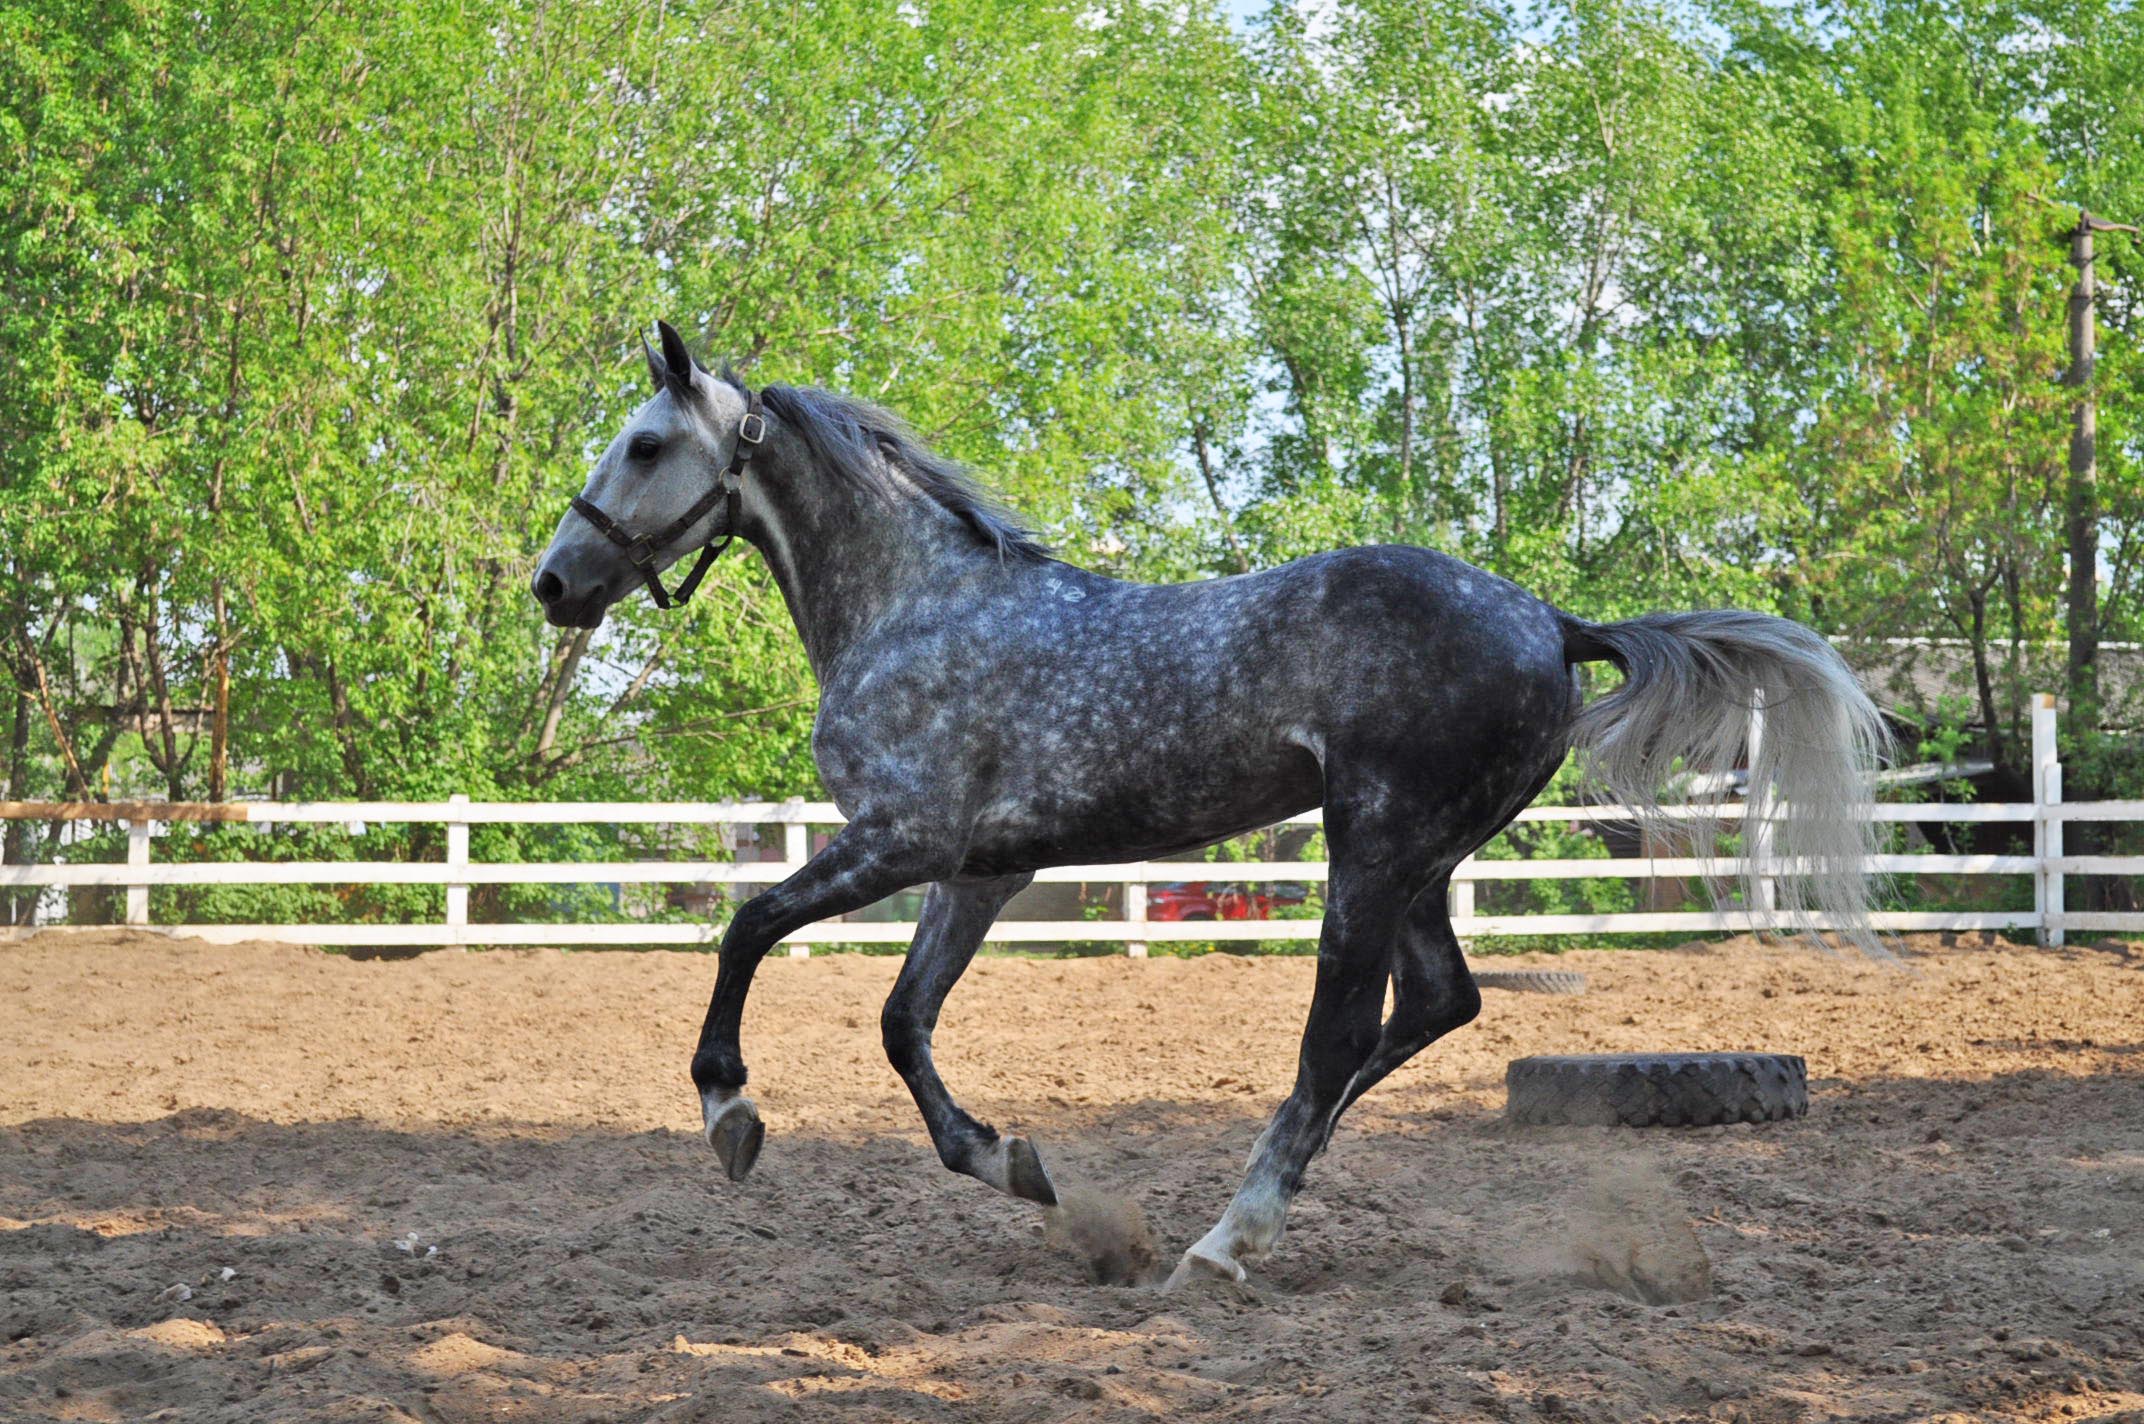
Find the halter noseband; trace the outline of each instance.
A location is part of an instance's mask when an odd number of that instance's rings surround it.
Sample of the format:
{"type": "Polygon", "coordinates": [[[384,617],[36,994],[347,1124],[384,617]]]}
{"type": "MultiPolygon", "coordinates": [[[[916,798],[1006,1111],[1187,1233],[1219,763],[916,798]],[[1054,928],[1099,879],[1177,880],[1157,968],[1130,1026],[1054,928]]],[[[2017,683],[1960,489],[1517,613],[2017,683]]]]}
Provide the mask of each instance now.
{"type": "Polygon", "coordinates": [[[646,584],[657,607],[664,610],[688,604],[711,565],[725,552],[734,538],[738,526],[742,478],[766,435],[766,422],[758,393],[747,392],[747,410],[739,425],[733,456],[718,483],[677,519],[654,534],[635,536],[582,495],[573,497],[571,507],[613,543],[618,545],[646,584]],[[658,553],[687,532],[720,503],[728,504],[724,531],[719,545],[710,538],[697,562],[673,595],[663,587],[653,563],[658,553]]]}

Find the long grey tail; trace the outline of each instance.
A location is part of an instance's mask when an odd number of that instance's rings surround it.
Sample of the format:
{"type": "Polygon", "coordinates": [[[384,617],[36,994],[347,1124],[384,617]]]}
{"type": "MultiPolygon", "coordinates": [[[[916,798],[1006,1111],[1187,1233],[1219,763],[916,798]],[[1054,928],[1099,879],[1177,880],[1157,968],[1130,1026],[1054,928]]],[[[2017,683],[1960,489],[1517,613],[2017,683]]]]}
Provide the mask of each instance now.
{"type": "Polygon", "coordinates": [[[1565,651],[1570,661],[1608,660],[1624,671],[1624,685],[1580,709],[1572,735],[1582,774],[1595,791],[1633,808],[1655,838],[1710,859],[1719,825],[1712,819],[1668,819],[1659,798],[1676,777],[1733,771],[1755,708],[1762,708],[1763,731],[1749,776],[1741,866],[1746,904],[1756,905],[1757,877],[1749,854],[1765,831],[1770,843],[1779,908],[1803,931],[1815,929],[1814,915],[1867,954],[1885,954],[1869,923],[1869,894],[1862,859],[1875,848],[1869,779],[1889,739],[1880,715],[1842,658],[1822,636],[1792,621],[1749,612],[1724,610],[1653,614],[1606,626],[1567,620],[1565,651]]]}

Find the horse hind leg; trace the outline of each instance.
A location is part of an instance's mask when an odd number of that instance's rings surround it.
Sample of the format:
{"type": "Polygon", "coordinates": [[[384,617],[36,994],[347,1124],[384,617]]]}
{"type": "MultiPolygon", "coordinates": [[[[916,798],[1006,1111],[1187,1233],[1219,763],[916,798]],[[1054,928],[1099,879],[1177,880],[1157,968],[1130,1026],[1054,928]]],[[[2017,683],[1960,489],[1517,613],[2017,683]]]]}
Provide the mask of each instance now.
{"type": "Polygon", "coordinates": [[[1427,873],[1408,875],[1392,869],[1399,861],[1392,846],[1361,847],[1362,836],[1334,834],[1335,868],[1321,937],[1313,1001],[1302,1037],[1297,1082],[1254,1146],[1246,1174],[1220,1221],[1187,1251],[1167,1284],[1172,1290],[1203,1274],[1242,1282],[1246,1264],[1269,1255],[1277,1245],[1308,1162],[1323,1149],[1349,1097],[1351,1086],[1380,1045],[1380,1022],[1390,958],[1401,921],[1427,873]]]}
{"type": "MultiPolygon", "coordinates": [[[[1449,918],[1449,867],[1429,881],[1415,897],[1400,928],[1392,961],[1393,1010],[1367,1063],[1351,1084],[1342,1110],[1434,1042],[1479,1016],[1482,1000],[1449,918]]],[[[1531,802],[1549,782],[1561,760],[1561,751],[1552,746],[1546,748],[1527,782],[1513,785],[1525,794],[1514,799],[1504,820],[1481,826],[1463,847],[1470,853],[1481,848],[1520,806],[1531,802]]],[[[1446,846],[1446,852],[1456,855],[1460,846],[1446,846]]]]}
{"type": "Polygon", "coordinates": [[[970,1115],[955,1102],[934,1066],[931,1039],[944,1001],[970,963],[1002,906],[1032,878],[1017,874],[986,881],[937,882],[927,890],[915,939],[882,1013],[882,1036],[888,1059],[910,1089],[945,1167],[974,1177],[1009,1195],[1051,1207],[1057,1204],[1057,1192],[1033,1144],[1027,1138],[1004,1135],[970,1115]]]}
{"type": "Polygon", "coordinates": [[[1440,875],[1416,896],[1399,930],[1392,963],[1393,1007],[1370,1058],[1350,1084],[1342,1110],[1435,1041],[1477,1018],[1482,1002],[1450,921],[1448,906],[1449,875],[1440,875]]]}

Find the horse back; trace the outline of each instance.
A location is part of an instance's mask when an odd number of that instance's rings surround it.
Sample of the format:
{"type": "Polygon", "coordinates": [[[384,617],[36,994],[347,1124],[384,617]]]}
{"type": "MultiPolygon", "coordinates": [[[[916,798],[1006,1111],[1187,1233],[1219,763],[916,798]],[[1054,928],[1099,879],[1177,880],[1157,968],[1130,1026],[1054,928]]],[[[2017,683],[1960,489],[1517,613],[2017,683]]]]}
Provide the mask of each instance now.
{"type": "Polygon", "coordinates": [[[960,822],[974,872],[1156,855],[1222,839],[1319,805],[1335,760],[1399,756],[1450,768],[1485,767],[1512,744],[1515,724],[1539,724],[1521,737],[1528,776],[1569,718],[1562,615],[1520,588],[1448,556],[1404,546],[1378,546],[1315,556],[1257,574],[1173,586],[1124,583],[1058,564],[1028,569],[972,600],[948,600],[888,629],[829,680],[815,744],[823,776],[845,804],[925,799],[931,816],[960,822]]]}

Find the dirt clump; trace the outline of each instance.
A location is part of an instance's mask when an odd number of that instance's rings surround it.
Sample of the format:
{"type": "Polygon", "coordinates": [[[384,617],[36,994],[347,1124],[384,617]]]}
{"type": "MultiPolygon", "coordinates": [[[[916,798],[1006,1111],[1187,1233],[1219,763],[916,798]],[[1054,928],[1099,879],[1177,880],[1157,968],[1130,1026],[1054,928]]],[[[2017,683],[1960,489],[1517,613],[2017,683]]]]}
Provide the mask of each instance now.
{"type": "Polygon", "coordinates": [[[1633,1159],[1606,1164],[1595,1171],[1570,1219],[1572,1233],[1566,1247],[1575,1275],[1582,1281],[1650,1305],[1684,1304],[1704,1299],[1712,1293],[1712,1265],[1670,1181],[1649,1161],[1633,1159]]]}
{"type": "Polygon", "coordinates": [[[1156,1243],[1137,1204],[1127,1198],[1087,1187],[1059,1187],[1057,1205],[1045,1211],[1046,1239],[1054,1248],[1070,1251],[1085,1263],[1091,1280],[1102,1285],[1148,1285],[1155,1280],[1160,1262],[1156,1243]]]}

